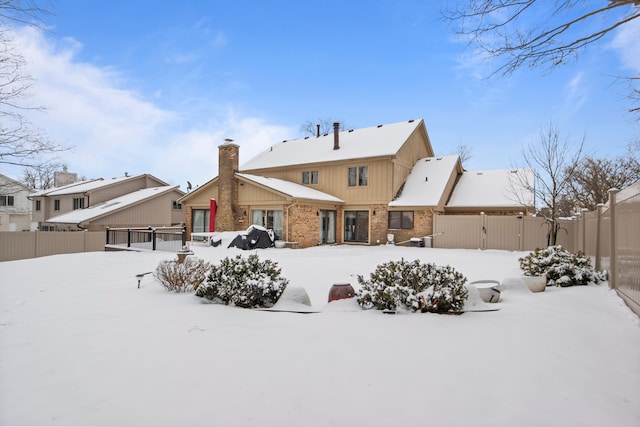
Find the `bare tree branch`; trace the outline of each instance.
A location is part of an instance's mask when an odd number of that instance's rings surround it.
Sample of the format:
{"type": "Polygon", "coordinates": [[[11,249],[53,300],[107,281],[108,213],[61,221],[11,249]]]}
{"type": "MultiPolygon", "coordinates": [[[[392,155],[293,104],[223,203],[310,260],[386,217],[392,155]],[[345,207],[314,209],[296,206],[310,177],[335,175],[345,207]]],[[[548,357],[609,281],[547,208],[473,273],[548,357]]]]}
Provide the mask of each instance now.
{"type": "Polygon", "coordinates": [[[561,141],[559,127],[551,121],[548,126],[541,129],[539,141],[530,143],[522,148],[522,155],[523,161],[527,168],[518,168],[511,185],[516,195],[515,188],[521,188],[534,195],[539,214],[545,217],[550,225],[550,244],[554,245],[556,241],[557,223],[558,218],[568,213],[561,208],[566,205],[565,197],[569,189],[574,176],[583,156],[585,137],[577,145],[567,139],[561,141]],[[532,171],[534,180],[529,179],[528,171],[532,171]]]}
{"type": "Polygon", "coordinates": [[[329,134],[333,132],[333,123],[336,122],[340,123],[340,129],[341,131],[345,129],[345,123],[341,120],[335,120],[330,117],[320,118],[316,120],[308,120],[303,123],[300,127],[300,131],[306,134],[309,134],[313,136],[317,136],[317,134],[324,135],[329,134]]]}
{"type": "Polygon", "coordinates": [[[8,22],[27,23],[34,26],[39,22],[39,16],[48,12],[40,6],[36,0],[0,0],[0,165],[25,167],[32,168],[34,173],[52,161],[51,156],[69,149],[48,139],[42,131],[30,123],[25,114],[29,111],[43,111],[42,107],[30,105],[25,101],[30,97],[34,79],[26,71],[26,62],[23,56],[18,51],[8,22]]]}
{"type": "MultiPolygon", "coordinates": [[[[553,2],[544,0],[467,0],[461,7],[443,12],[445,19],[457,23],[456,33],[466,40],[468,48],[482,52],[499,61],[490,75],[508,75],[523,67],[546,67],[550,70],[571,60],[577,59],[588,47],[616,29],[640,17],[640,0],[609,0],[603,7],[593,8],[592,3],[576,0],[558,0],[553,2]]],[[[633,106],[631,112],[640,113],[640,107],[633,106]]],[[[631,91],[637,102],[638,93],[637,89],[631,91]]],[[[637,80],[638,76],[632,76],[628,78],[637,80]]]]}

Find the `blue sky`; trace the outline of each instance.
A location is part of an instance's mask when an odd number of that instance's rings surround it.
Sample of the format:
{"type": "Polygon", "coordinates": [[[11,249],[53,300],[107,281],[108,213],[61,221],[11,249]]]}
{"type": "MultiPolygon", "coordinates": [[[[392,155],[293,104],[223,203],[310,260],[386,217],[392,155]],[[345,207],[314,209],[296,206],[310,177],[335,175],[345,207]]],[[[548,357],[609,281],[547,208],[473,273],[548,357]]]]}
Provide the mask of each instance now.
{"type": "Polygon", "coordinates": [[[48,111],[31,115],[31,120],[55,141],[75,147],[61,158],[72,171],[88,178],[150,173],[185,190],[187,180],[198,186],[217,175],[217,147],[228,137],[240,144],[240,164],[275,142],[304,136],[299,127],[308,120],[327,118],[342,120],[349,129],[414,119],[424,118],[436,155],[455,154],[457,144],[467,144],[473,157],[464,166],[470,170],[504,168],[521,164],[520,146],[537,140],[541,127],[556,121],[564,137],[579,141],[585,135],[588,151],[603,158],[623,153],[628,143],[640,135],[638,124],[628,111],[627,85],[616,82],[612,75],[632,75],[640,70],[637,26],[613,34],[585,53],[578,61],[549,72],[524,69],[508,77],[484,78],[491,69],[491,62],[468,51],[439,13],[446,2],[414,0],[346,1],[138,1],[82,1],[58,0],[52,4],[52,15],[45,18],[48,31],[17,27],[14,32],[36,82],[30,102],[45,106],[48,111]]]}

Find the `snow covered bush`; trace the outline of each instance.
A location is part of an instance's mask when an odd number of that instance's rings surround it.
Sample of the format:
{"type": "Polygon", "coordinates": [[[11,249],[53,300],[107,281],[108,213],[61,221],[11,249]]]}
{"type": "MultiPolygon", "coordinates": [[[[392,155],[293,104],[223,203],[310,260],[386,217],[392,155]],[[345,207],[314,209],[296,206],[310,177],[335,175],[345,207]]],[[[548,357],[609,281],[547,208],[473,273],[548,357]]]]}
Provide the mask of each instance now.
{"type": "Polygon", "coordinates": [[[245,308],[270,307],[276,302],[288,284],[288,280],[280,276],[281,271],[276,262],[269,260],[261,261],[256,253],[244,258],[240,254],[233,258],[222,259],[219,265],[215,265],[211,268],[207,282],[197,289],[196,295],[214,301],[219,301],[227,305],[232,304],[236,306],[245,308]]]}
{"type": "Polygon", "coordinates": [[[446,267],[422,263],[418,260],[408,262],[403,259],[399,262],[392,261],[378,265],[367,281],[360,274],[357,278],[360,285],[360,289],[357,294],[357,300],[360,306],[365,309],[394,310],[401,308],[413,311],[432,312],[443,313],[461,311],[467,296],[467,291],[464,285],[467,279],[450,266],[446,267]]]}
{"type": "Polygon", "coordinates": [[[605,274],[596,272],[592,266],[590,258],[581,252],[573,254],[558,245],[542,249],[537,249],[519,260],[520,267],[523,271],[525,276],[539,276],[546,275],[548,285],[553,285],[565,287],[577,285],[587,285],[591,283],[597,283],[606,280],[605,274]]]}
{"type": "Polygon", "coordinates": [[[154,273],[155,280],[158,280],[167,291],[180,293],[196,291],[206,278],[207,273],[211,265],[199,258],[189,257],[181,263],[176,260],[166,260],[159,263],[154,273]]]}

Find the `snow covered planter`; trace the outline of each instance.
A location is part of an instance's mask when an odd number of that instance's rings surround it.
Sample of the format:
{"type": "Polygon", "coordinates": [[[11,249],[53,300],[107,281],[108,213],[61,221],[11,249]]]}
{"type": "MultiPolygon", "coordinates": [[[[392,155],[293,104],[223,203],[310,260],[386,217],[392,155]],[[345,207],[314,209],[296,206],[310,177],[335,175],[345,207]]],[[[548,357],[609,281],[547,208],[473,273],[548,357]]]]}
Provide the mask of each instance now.
{"type": "Polygon", "coordinates": [[[245,308],[270,307],[274,305],[288,284],[288,280],[280,276],[281,270],[276,263],[270,260],[260,261],[258,255],[253,254],[244,259],[240,254],[233,258],[226,258],[221,260],[220,264],[211,268],[207,282],[198,287],[196,295],[210,300],[222,302],[227,305],[232,304],[236,306],[245,308]]]}
{"type": "Polygon", "coordinates": [[[545,249],[537,249],[526,256],[519,259],[520,267],[523,271],[525,276],[546,276],[547,280],[547,285],[553,285],[565,287],[577,285],[587,285],[593,283],[597,283],[606,280],[605,274],[596,272],[591,265],[591,259],[581,252],[573,254],[558,245],[556,246],[551,246],[545,249]]]}
{"type": "Polygon", "coordinates": [[[418,260],[408,262],[403,259],[396,262],[392,261],[378,265],[367,281],[360,274],[357,278],[360,285],[356,300],[363,309],[394,310],[401,308],[413,311],[444,313],[461,311],[467,296],[467,291],[464,285],[467,279],[449,265],[445,267],[422,263],[418,260]]]}
{"type": "Polygon", "coordinates": [[[159,281],[167,291],[179,293],[190,292],[197,290],[202,283],[206,279],[206,275],[211,265],[199,258],[190,257],[181,262],[174,260],[166,260],[159,263],[154,273],[154,278],[159,281]]]}

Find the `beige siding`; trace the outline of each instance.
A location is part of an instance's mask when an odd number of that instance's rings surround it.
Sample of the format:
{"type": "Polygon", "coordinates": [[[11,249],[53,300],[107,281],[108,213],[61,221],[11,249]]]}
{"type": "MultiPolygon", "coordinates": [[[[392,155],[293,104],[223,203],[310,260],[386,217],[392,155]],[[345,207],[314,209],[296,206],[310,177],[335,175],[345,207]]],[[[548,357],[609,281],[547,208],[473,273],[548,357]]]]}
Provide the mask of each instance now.
{"type": "Polygon", "coordinates": [[[394,160],[394,167],[392,180],[391,182],[392,186],[391,191],[394,196],[397,192],[415,164],[419,159],[427,157],[433,157],[434,155],[428,135],[423,127],[417,127],[398,152],[394,160]]]}
{"type": "Polygon", "coordinates": [[[287,200],[284,196],[256,185],[252,185],[244,182],[239,188],[238,197],[239,198],[238,203],[241,205],[252,205],[256,206],[258,205],[281,204],[287,200]]]}
{"type": "Polygon", "coordinates": [[[217,183],[211,183],[205,188],[201,188],[185,196],[182,202],[183,205],[191,206],[193,208],[208,208],[210,205],[210,199],[214,199],[219,200],[218,193],[218,187],[217,183]]]}
{"type": "Polygon", "coordinates": [[[172,193],[168,193],[154,198],[138,205],[133,206],[118,212],[103,217],[91,222],[90,228],[94,230],[106,228],[107,226],[118,227],[125,226],[129,227],[140,226],[152,226],[152,227],[172,225],[172,208],[172,200],[176,200],[176,195],[172,193]]]}

